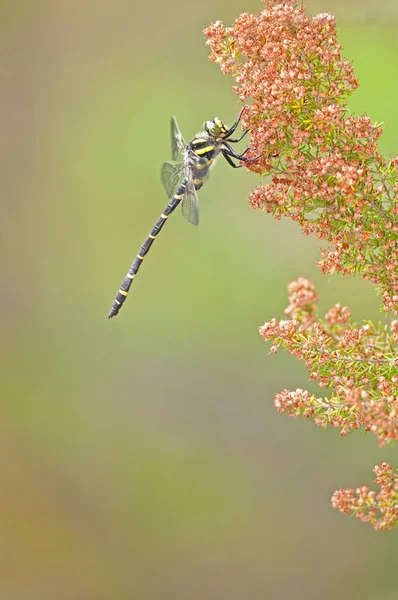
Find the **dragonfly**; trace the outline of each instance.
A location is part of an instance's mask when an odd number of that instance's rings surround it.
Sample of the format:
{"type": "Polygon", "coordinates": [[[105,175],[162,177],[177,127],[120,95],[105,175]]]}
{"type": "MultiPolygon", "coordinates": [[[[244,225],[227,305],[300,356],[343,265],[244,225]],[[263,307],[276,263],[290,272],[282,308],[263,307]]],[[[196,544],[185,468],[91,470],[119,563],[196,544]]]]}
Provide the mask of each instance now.
{"type": "Polygon", "coordinates": [[[235,152],[231,145],[242,140],[249,130],[245,130],[239,138],[232,137],[240,122],[243,112],[247,107],[243,107],[235,123],[229,128],[217,117],[205,122],[203,126],[205,131],[197,133],[191,141],[187,144],[184,140],[174,115],[171,120],[171,132],[172,162],[165,162],[162,167],[161,178],[169,201],[163,212],[154,225],[150,233],[142,245],[136,257],[130,267],[116,295],[109,312],[108,319],[117,316],[127,297],[132,284],[141,266],[153,243],[169,217],[181,203],[182,214],[188,222],[197,226],[199,222],[199,212],[197,192],[203,185],[216,159],[221,153],[232,168],[238,168],[244,165],[235,163],[233,159],[248,163],[260,157],[246,158],[249,146],[240,154],[235,152]]]}

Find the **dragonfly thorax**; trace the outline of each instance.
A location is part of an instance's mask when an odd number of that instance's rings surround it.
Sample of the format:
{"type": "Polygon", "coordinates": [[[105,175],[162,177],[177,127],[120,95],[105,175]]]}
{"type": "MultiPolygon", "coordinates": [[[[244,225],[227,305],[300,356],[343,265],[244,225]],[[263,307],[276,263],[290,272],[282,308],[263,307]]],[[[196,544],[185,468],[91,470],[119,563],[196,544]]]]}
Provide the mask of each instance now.
{"type": "Polygon", "coordinates": [[[222,140],[205,131],[197,133],[195,137],[188,143],[185,154],[187,163],[194,174],[195,178],[206,178],[210,167],[214,162],[217,156],[220,154],[222,146],[222,140]]]}

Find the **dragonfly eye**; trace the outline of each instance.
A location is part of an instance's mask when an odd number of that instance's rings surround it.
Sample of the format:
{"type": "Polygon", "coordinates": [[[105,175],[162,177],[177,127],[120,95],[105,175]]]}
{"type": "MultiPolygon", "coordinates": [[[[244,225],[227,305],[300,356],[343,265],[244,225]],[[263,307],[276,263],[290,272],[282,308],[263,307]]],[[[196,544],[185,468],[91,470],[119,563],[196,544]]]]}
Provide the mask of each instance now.
{"type": "Polygon", "coordinates": [[[207,132],[211,135],[215,137],[217,137],[221,136],[228,131],[228,130],[223,123],[218,117],[214,117],[214,119],[205,122],[204,127],[207,132]]]}

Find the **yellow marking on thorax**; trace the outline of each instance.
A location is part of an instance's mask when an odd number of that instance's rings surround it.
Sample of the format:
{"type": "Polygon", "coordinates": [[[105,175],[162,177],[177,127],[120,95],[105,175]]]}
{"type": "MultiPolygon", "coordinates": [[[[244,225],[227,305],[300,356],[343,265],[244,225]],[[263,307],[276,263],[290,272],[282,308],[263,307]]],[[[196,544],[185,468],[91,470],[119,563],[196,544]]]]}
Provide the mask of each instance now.
{"type": "Polygon", "coordinates": [[[125,291],[120,289],[119,292],[120,294],[126,297],[128,294],[129,293],[125,291]]]}
{"type": "Polygon", "coordinates": [[[203,148],[195,150],[195,153],[198,155],[206,154],[207,152],[211,152],[214,148],[214,146],[210,145],[203,148]]]}
{"type": "Polygon", "coordinates": [[[209,167],[213,161],[213,159],[208,159],[207,163],[195,165],[195,168],[199,170],[204,169],[209,167]]]}
{"type": "Polygon", "coordinates": [[[196,138],[192,140],[192,144],[195,145],[209,141],[206,139],[208,138],[196,138]]]}

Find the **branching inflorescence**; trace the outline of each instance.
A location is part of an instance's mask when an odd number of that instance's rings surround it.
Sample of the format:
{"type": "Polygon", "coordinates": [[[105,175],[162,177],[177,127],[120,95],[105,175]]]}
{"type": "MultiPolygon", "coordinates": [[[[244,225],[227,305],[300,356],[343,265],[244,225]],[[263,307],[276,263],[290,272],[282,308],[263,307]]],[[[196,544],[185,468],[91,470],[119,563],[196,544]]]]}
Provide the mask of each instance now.
{"type": "Polygon", "coordinates": [[[381,446],[398,439],[398,358],[395,350],[398,343],[398,321],[393,320],[389,329],[380,325],[376,328],[370,321],[359,327],[351,322],[349,309],[337,304],[327,312],[323,320],[316,315],[317,296],[313,285],[307,280],[301,278],[289,285],[289,305],[285,312],[290,318],[286,320],[271,319],[258,329],[263,339],[272,341],[271,353],[282,347],[305,363],[311,379],[317,382],[320,387],[332,390],[329,397],[317,397],[306,390],[298,389],[294,391],[284,390],[275,396],[274,402],[277,410],[295,417],[302,416],[310,419],[318,426],[325,427],[329,425],[340,429],[340,435],[344,436],[361,427],[375,434],[381,446]]]}
{"type": "MultiPolygon", "coordinates": [[[[265,0],[266,8],[259,15],[240,14],[232,27],[225,27],[218,21],[205,30],[211,50],[210,58],[235,79],[234,90],[242,102],[250,103],[242,118],[244,128],[252,130],[248,156],[259,158],[247,165],[251,171],[270,175],[270,183],[255,188],[250,197],[251,207],[271,213],[277,220],[286,215],[298,223],[305,234],[314,234],[328,244],[318,263],[323,273],[359,274],[376,285],[383,298],[384,311],[398,314],[398,156],[388,161],[379,153],[377,141],[383,130],[366,116],[356,117],[350,113],[346,103],[358,85],[351,64],[341,58],[341,48],[336,40],[335,20],[331,15],[322,14],[311,17],[293,0],[265,0]]],[[[369,321],[360,326],[352,323],[348,307],[336,305],[321,320],[316,313],[317,296],[314,287],[308,280],[301,278],[289,285],[289,302],[285,320],[272,319],[259,328],[262,338],[272,341],[271,353],[281,347],[305,362],[311,379],[331,391],[328,397],[318,397],[306,390],[282,391],[273,400],[278,411],[311,419],[317,425],[339,427],[341,436],[359,428],[375,433],[381,447],[398,439],[398,321],[394,319],[389,327],[375,326],[369,321]]],[[[343,512],[354,512],[362,521],[370,521],[376,529],[389,529],[398,523],[398,476],[388,464],[374,467],[381,490],[379,495],[365,487],[335,492],[331,504],[343,512]]]]}
{"type": "MultiPolygon", "coordinates": [[[[338,304],[331,308],[322,320],[316,313],[317,296],[314,286],[306,279],[300,278],[289,285],[289,304],[285,311],[289,318],[285,320],[272,319],[259,328],[260,334],[264,339],[272,341],[271,352],[276,353],[280,347],[305,362],[311,378],[321,387],[331,390],[328,397],[319,397],[302,388],[294,391],[283,390],[273,398],[277,411],[296,417],[301,416],[311,420],[320,427],[332,426],[340,429],[340,436],[348,435],[351,431],[361,428],[376,435],[379,445],[383,446],[398,439],[398,358],[396,350],[398,343],[398,320],[393,320],[389,328],[367,322],[360,327],[351,322],[349,308],[338,304]]],[[[379,495],[364,486],[354,491],[350,489],[334,492],[331,505],[345,513],[352,512],[363,521],[370,521],[376,530],[391,529],[393,525],[398,525],[398,476],[388,464],[384,463],[381,467],[375,467],[378,482],[382,486],[379,495]]]]}
{"type": "Polygon", "coordinates": [[[254,190],[250,198],[251,207],[272,213],[276,219],[287,216],[298,222],[306,234],[313,234],[328,242],[328,248],[322,251],[319,265],[323,273],[358,274],[378,285],[386,311],[398,310],[398,275],[396,267],[398,260],[398,157],[387,161],[378,150],[377,141],[383,130],[366,116],[354,117],[347,107],[347,101],[358,86],[351,64],[341,58],[341,48],[336,40],[335,20],[331,15],[322,14],[311,17],[293,0],[280,3],[275,0],[268,0],[264,11],[257,15],[241,14],[232,27],[226,28],[218,21],[205,30],[211,50],[210,58],[220,64],[222,71],[233,76],[237,84],[233,89],[243,102],[252,101],[242,118],[243,126],[251,130],[251,156],[259,155],[259,159],[247,165],[254,172],[271,174],[271,182],[254,190]]]}
{"type": "Polygon", "coordinates": [[[343,513],[347,514],[352,513],[363,522],[370,522],[373,526],[375,530],[389,530],[396,526],[398,519],[398,473],[394,472],[391,466],[383,462],[380,466],[375,466],[373,470],[376,474],[376,483],[380,485],[380,491],[377,493],[365,486],[355,489],[342,489],[335,492],[332,497],[332,506],[338,509],[343,513]]]}

